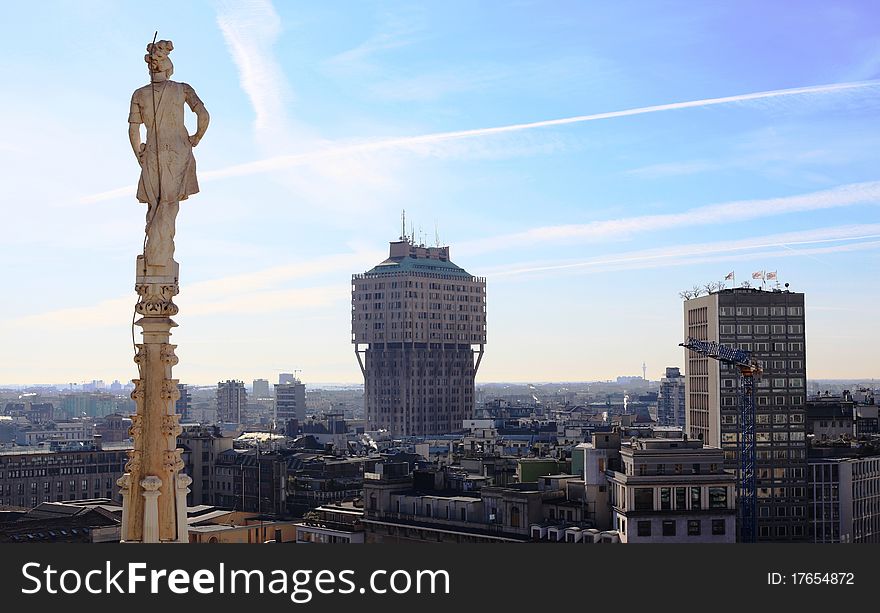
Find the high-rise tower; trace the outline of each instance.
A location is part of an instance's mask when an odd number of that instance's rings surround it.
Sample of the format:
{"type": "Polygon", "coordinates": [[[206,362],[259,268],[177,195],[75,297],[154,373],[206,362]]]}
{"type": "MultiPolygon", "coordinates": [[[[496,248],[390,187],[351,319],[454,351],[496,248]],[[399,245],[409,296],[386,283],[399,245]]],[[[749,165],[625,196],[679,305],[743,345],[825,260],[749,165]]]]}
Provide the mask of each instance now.
{"type": "MultiPolygon", "coordinates": [[[[713,341],[751,351],[763,368],[763,376],[756,384],[756,421],[755,425],[758,541],[798,541],[806,538],[807,470],[805,428],[805,395],[806,391],[804,294],[777,290],[768,291],[751,288],[736,288],[723,290],[684,301],[684,337],[713,341]]],[[[724,449],[725,468],[735,472],[739,467],[739,376],[736,368],[691,352],[686,352],[686,428],[691,436],[702,438],[705,444],[724,449]]]]}
{"type": "Polygon", "coordinates": [[[444,434],[461,429],[463,420],[472,415],[474,404],[474,380],[486,342],[486,305],[485,278],[473,276],[449,260],[449,247],[429,247],[414,244],[408,237],[390,243],[390,257],[367,272],[352,276],[352,341],[365,381],[365,407],[369,427],[376,429],[386,429],[396,435],[444,434]]]}

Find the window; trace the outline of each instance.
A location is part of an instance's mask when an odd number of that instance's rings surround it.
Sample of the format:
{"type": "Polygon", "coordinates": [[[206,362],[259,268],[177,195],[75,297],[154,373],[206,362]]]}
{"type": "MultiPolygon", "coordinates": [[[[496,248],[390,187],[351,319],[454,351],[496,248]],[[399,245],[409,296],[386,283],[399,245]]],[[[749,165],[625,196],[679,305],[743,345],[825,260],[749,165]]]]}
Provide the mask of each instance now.
{"type": "Polygon", "coordinates": [[[803,332],[803,326],[798,324],[799,325],[789,325],[788,328],[788,333],[791,334],[802,334],[803,332]]]}
{"type": "Polygon", "coordinates": [[[755,324],[754,329],[755,334],[764,335],[768,334],[769,332],[769,326],[767,325],[756,325],[755,324]]]}
{"type": "Polygon", "coordinates": [[[730,335],[734,334],[735,328],[735,326],[731,325],[721,325],[720,328],[720,332],[721,334],[730,335]]]}
{"type": "Polygon", "coordinates": [[[709,508],[727,508],[727,487],[709,487],[709,508]]]}
{"type": "Polygon", "coordinates": [[[726,529],[725,520],[721,519],[712,519],[712,535],[726,535],[726,529]]]}
{"type": "Polygon", "coordinates": [[[676,522],[673,520],[664,520],[662,523],[662,532],[663,536],[676,536],[676,522]]]}
{"type": "Polygon", "coordinates": [[[691,487],[691,509],[698,510],[702,508],[701,499],[701,487],[691,487]]]}
{"type": "Polygon", "coordinates": [[[701,533],[701,520],[688,520],[687,524],[688,536],[699,536],[701,533]]]}
{"type": "Polygon", "coordinates": [[[511,527],[516,528],[520,527],[520,510],[517,506],[513,506],[510,511],[510,515],[511,527]]]}
{"type": "Polygon", "coordinates": [[[751,325],[739,325],[737,328],[737,333],[740,334],[751,334],[751,325]]]}
{"type": "Polygon", "coordinates": [[[654,510],[653,495],[653,488],[635,488],[634,493],[634,502],[636,511],[649,510],[654,510]]]}
{"type": "Polygon", "coordinates": [[[684,510],[686,507],[686,488],[682,487],[675,487],[675,508],[679,510],[684,510]]]}
{"type": "Polygon", "coordinates": [[[660,488],[660,506],[661,510],[672,510],[671,488],[667,487],[660,488]]]}
{"type": "Polygon", "coordinates": [[[740,316],[750,316],[752,311],[751,307],[736,307],[736,314],[740,316]]]}
{"type": "Polygon", "coordinates": [[[640,537],[651,537],[651,521],[637,521],[637,535],[640,537]]]}

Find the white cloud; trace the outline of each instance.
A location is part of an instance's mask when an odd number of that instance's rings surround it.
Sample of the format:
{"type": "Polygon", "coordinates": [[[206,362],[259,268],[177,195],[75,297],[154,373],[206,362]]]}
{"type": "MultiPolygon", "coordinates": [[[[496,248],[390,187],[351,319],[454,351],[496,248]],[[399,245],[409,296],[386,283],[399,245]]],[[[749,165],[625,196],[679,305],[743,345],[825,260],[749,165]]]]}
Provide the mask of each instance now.
{"type": "Polygon", "coordinates": [[[605,255],[585,260],[550,263],[546,262],[521,263],[517,265],[483,271],[484,275],[493,279],[530,274],[545,274],[549,272],[573,271],[582,272],[605,272],[613,270],[634,270],[676,265],[690,265],[703,263],[765,258],[779,258],[880,248],[880,228],[880,224],[845,226],[771,235],[736,241],[722,241],[710,243],[691,244],[605,255]],[[819,246],[827,243],[845,243],[829,246],[819,246]],[[772,251],[767,249],[782,248],[772,251]]]}
{"type": "MultiPolygon", "coordinates": [[[[659,105],[557,119],[495,127],[433,133],[416,136],[398,137],[334,143],[325,141],[316,145],[312,150],[302,153],[277,155],[259,160],[230,166],[216,170],[200,173],[200,179],[207,181],[276,171],[299,166],[314,165],[341,157],[352,157],[384,151],[399,150],[415,153],[425,152],[424,146],[519,132],[543,128],[645,114],[724,104],[732,104],[791,96],[807,96],[875,89],[880,85],[880,80],[842,83],[761,92],[659,105]]],[[[133,188],[128,187],[83,197],[77,201],[82,204],[113,198],[126,194],[133,188]]]]}
{"type": "Polygon", "coordinates": [[[503,249],[520,248],[524,245],[541,243],[566,241],[571,242],[616,240],[630,237],[634,234],[694,226],[726,224],[786,214],[865,204],[880,204],[880,181],[842,185],[835,188],[786,197],[737,201],[698,207],[679,213],[648,215],[578,224],[538,227],[526,231],[462,243],[457,248],[458,252],[470,255],[503,249]]]}

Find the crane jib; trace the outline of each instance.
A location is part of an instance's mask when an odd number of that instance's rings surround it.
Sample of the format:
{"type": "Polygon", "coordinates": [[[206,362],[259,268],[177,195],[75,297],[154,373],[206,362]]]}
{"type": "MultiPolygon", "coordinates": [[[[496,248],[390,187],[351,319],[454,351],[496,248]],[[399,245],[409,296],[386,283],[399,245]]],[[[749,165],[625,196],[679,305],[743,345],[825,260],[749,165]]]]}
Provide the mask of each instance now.
{"type": "Polygon", "coordinates": [[[751,352],[741,349],[721,344],[715,341],[711,341],[699,340],[689,336],[686,342],[680,345],[706,356],[730,363],[742,365],[749,365],[751,360],[751,352]]]}

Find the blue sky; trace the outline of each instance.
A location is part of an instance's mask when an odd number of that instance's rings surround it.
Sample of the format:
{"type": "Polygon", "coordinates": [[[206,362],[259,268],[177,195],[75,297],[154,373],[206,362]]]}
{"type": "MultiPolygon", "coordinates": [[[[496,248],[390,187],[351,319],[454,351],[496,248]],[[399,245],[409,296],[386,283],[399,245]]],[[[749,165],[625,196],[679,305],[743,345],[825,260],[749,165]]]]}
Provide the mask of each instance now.
{"type": "Polygon", "coordinates": [[[142,239],[144,210],[134,197],[139,169],[128,146],[126,121],[131,91],[147,82],[143,51],[154,30],[174,43],[174,79],[192,84],[212,115],[211,127],[196,152],[202,192],[180,206],[176,258],[182,265],[176,375],[184,382],[208,383],[227,378],[271,378],[296,367],[308,383],[360,381],[350,338],[350,276],[380,262],[399,233],[401,208],[426,243],[434,244],[436,228],[457,264],[488,279],[488,342],[478,381],[586,380],[640,373],[643,360],[651,378],[682,362],[681,290],[721,279],[733,269],[741,282],[756,270],[777,270],[781,281],[806,294],[809,378],[877,378],[880,235],[880,10],[874,2],[541,2],[189,2],[50,2],[7,6],[0,66],[7,82],[0,103],[0,175],[4,189],[0,257],[6,297],[0,323],[0,383],[38,383],[130,378],[134,259],[142,239]]]}

